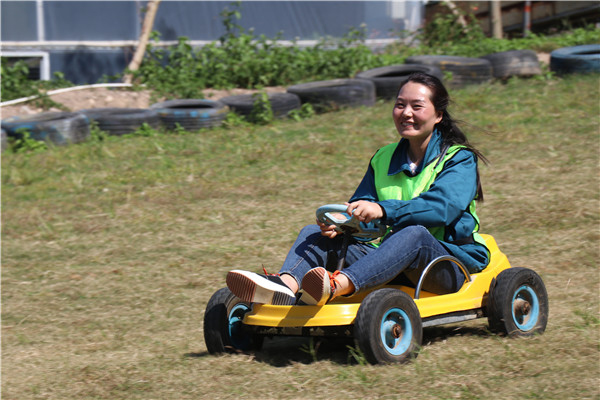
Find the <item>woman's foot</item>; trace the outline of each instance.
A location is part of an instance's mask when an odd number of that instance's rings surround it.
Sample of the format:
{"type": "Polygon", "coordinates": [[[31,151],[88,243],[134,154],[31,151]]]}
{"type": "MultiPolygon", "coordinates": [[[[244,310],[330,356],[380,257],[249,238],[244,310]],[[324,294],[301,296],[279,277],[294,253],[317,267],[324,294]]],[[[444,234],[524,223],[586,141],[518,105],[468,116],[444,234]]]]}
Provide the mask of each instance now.
{"type": "Polygon", "coordinates": [[[278,275],[260,275],[252,272],[240,270],[231,270],[226,277],[226,282],[228,287],[232,293],[245,302],[278,305],[292,305],[296,303],[296,295],[281,279],[278,275]]]}
{"type": "Polygon", "coordinates": [[[301,298],[301,301],[308,305],[323,305],[335,297],[337,288],[335,277],[339,274],[339,270],[332,274],[322,267],[318,267],[312,269],[306,273],[302,280],[301,286],[304,292],[301,298]]]}

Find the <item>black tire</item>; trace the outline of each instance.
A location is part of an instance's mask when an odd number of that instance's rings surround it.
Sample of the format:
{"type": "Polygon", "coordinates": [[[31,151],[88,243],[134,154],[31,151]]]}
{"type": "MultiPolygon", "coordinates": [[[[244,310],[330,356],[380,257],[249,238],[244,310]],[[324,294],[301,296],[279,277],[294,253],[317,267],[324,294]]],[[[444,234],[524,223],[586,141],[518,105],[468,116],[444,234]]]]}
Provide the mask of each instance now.
{"type": "Polygon", "coordinates": [[[482,58],[472,58],[455,56],[435,55],[409,56],[405,61],[406,64],[423,64],[437,67],[443,72],[448,72],[452,74],[448,86],[455,88],[462,87],[472,84],[479,84],[487,82],[491,80],[493,76],[492,71],[492,66],[490,61],[482,58]]]}
{"type": "Polygon", "coordinates": [[[99,129],[106,132],[110,135],[114,135],[118,136],[133,133],[145,123],[154,129],[160,129],[160,121],[158,115],[155,110],[146,109],[124,108],[93,108],[78,111],[88,117],[90,121],[96,121],[99,129]]]}
{"type": "Polygon", "coordinates": [[[6,132],[9,137],[19,138],[23,137],[19,130],[24,129],[30,132],[30,138],[41,141],[49,141],[59,145],[82,142],[88,138],[90,133],[89,128],[89,122],[85,115],[80,113],[68,112],[46,112],[28,116],[17,116],[8,118],[1,122],[2,127],[6,132]]]}
{"type": "Polygon", "coordinates": [[[434,76],[443,81],[443,72],[436,66],[413,64],[405,64],[403,65],[394,65],[381,67],[372,69],[358,73],[355,77],[359,79],[365,79],[370,80],[375,84],[377,98],[388,100],[396,99],[399,87],[408,77],[411,73],[418,72],[423,72],[434,76]]]}
{"type": "Polygon", "coordinates": [[[357,314],[354,326],[354,333],[355,341],[370,364],[404,363],[416,357],[422,342],[422,323],[419,311],[411,297],[400,290],[387,288],[374,291],[363,300],[357,314]]]}
{"type": "MultiPolygon", "coordinates": [[[[292,93],[269,93],[267,94],[271,107],[271,109],[275,118],[285,118],[292,110],[300,109],[301,103],[300,97],[292,93]]],[[[252,115],[256,98],[254,94],[249,94],[245,95],[238,95],[225,97],[220,100],[236,113],[241,115],[252,121],[252,115]]]]}
{"type": "Polygon", "coordinates": [[[192,132],[207,128],[217,127],[221,125],[229,110],[225,104],[220,101],[197,99],[182,99],[178,100],[171,100],[153,104],[150,108],[156,111],[163,125],[169,130],[174,130],[178,124],[186,130],[192,132]]]}
{"type": "Polygon", "coordinates": [[[484,56],[482,58],[491,61],[494,77],[500,79],[506,79],[512,76],[527,77],[541,74],[541,69],[537,55],[533,50],[514,50],[495,53],[484,56]]]}
{"type": "Polygon", "coordinates": [[[585,73],[596,73],[600,72],[600,44],[591,44],[589,45],[584,45],[561,48],[551,52],[550,59],[550,70],[558,74],[585,73]]]}
{"type": "Polygon", "coordinates": [[[372,81],[364,79],[335,79],[333,80],[319,81],[295,85],[288,87],[287,92],[292,93],[298,96],[302,103],[310,103],[317,111],[321,112],[344,107],[374,106],[376,99],[375,86],[372,81]]]}
{"type": "Polygon", "coordinates": [[[533,335],[543,333],[546,327],[548,318],[548,298],[545,286],[539,275],[532,270],[525,268],[510,268],[501,272],[491,284],[487,302],[487,315],[490,329],[495,332],[508,335],[512,337],[533,335]]]}
{"type": "Polygon", "coordinates": [[[256,335],[251,335],[244,332],[241,320],[244,314],[250,310],[251,305],[238,298],[227,288],[223,288],[215,292],[209,301],[206,308],[204,318],[204,335],[205,343],[210,354],[217,354],[228,352],[258,350],[262,347],[264,337],[256,335]]]}

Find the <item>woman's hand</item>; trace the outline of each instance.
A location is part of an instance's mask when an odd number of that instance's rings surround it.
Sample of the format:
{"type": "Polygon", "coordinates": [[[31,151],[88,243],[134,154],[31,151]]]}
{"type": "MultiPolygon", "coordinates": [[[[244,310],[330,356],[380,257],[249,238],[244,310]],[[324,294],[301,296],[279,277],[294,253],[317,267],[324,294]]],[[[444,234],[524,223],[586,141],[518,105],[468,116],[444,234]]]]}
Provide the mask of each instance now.
{"type": "Polygon", "coordinates": [[[368,223],[375,219],[384,218],[384,212],[382,208],[379,204],[373,202],[362,200],[351,203],[344,203],[348,206],[347,213],[356,217],[359,221],[363,222],[368,223]]]}
{"type": "MultiPolygon", "coordinates": [[[[328,225],[322,222],[317,219],[316,223],[317,223],[321,230],[321,235],[322,235],[331,239],[332,239],[341,233],[336,230],[335,231],[336,225],[328,225]]],[[[345,218],[342,215],[341,218],[345,218]]]]}

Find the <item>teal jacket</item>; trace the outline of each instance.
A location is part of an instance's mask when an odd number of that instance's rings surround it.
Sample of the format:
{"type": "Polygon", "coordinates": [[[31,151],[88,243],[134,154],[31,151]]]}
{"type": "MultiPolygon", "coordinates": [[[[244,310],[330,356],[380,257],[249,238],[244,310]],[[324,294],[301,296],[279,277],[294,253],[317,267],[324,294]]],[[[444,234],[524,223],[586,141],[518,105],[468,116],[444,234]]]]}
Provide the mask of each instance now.
{"type": "MultiPolygon", "coordinates": [[[[395,231],[411,225],[421,225],[427,228],[445,226],[445,238],[439,241],[451,254],[463,262],[471,273],[483,270],[489,262],[489,255],[486,247],[474,241],[472,235],[478,224],[476,220],[469,211],[469,207],[477,192],[477,156],[468,149],[461,149],[447,161],[444,168],[438,175],[429,189],[411,200],[380,200],[377,195],[373,168],[370,163],[367,171],[350,201],[365,200],[376,202],[382,207],[385,213],[384,222],[395,231]]],[[[408,150],[408,140],[402,139],[392,157],[388,171],[390,175],[401,173],[414,176],[410,170],[407,154],[408,150]]],[[[436,130],[429,143],[424,159],[415,172],[415,176],[420,173],[423,166],[437,161],[442,150],[442,137],[436,130]]]]}

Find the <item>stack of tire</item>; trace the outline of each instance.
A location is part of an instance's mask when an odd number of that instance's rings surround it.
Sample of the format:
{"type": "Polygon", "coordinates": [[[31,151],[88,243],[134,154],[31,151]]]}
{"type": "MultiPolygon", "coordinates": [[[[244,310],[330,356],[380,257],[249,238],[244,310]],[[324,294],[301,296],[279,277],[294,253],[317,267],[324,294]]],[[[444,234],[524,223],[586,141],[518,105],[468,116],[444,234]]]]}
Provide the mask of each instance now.
{"type": "MultiPolygon", "coordinates": [[[[271,110],[275,118],[286,118],[293,110],[297,110],[301,108],[301,101],[300,97],[292,93],[267,93],[267,99],[270,104],[271,110]]],[[[231,110],[240,115],[251,122],[255,122],[256,118],[255,113],[255,105],[258,99],[256,95],[250,94],[246,94],[244,95],[238,95],[223,97],[220,101],[227,105],[231,110]]]]}
{"type": "Polygon", "coordinates": [[[23,139],[23,131],[28,131],[30,139],[52,142],[56,145],[65,145],[71,143],[80,143],[89,137],[90,131],[88,118],[84,115],[80,113],[66,112],[47,112],[38,114],[23,116],[14,116],[1,121],[1,125],[2,131],[9,137],[23,139]]]}
{"type": "Polygon", "coordinates": [[[158,116],[154,110],[127,108],[97,108],[81,110],[79,112],[87,117],[90,122],[95,122],[100,130],[114,136],[119,136],[132,133],[146,124],[153,129],[159,128],[160,122],[158,116]]]}
{"type": "Polygon", "coordinates": [[[178,126],[188,131],[197,131],[204,128],[208,128],[220,126],[226,115],[229,110],[227,106],[220,101],[215,101],[200,99],[182,99],[178,100],[172,100],[156,103],[150,107],[157,115],[164,127],[169,130],[175,130],[178,126]]]}
{"type": "Polygon", "coordinates": [[[443,81],[443,75],[440,69],[434,66],[411,64],[405,64],[403,65],[394,65],[381,67],[372,69],[358,73],[355,77],[359,79],[364,79],[372,81],[375,86],[376,94],[377,98],[388,100],[395,99],[400,85],[407,79],[410,74],[417,72],[427,73],[436,77],[443,81]]]}
{"type": "Polygon", "coordinates": [[[287,88],[287,92],[297,95],[300,99],[302,103],[310,103],[317,112],[325,112],[345,107],[373,106],[376,101],[376,95],[375,84],[367,79],[337,79],[311,82],[291,86],[287,88]]]}
{"type": "MultiPolygon", "coordinates": [[[[424,55],[408,57],[404,64],[381,67],[360,72],[353,78],[318,81],[289,86],[285,93],[269,93],[268,98],[275,118],[283,118],[306,103],[310,103],[318,113],[348,107],[373,106],[378,98],[388,101],[395,98],[399,87],[412,72],[424,72],[444,80],[449,87],[456,88],[488,82],[495,78],[504,80],[513,76],[526,77],[540,74],[541,70],[536,53],[530,50],[512,50],[489,54],[480,58],[474,58],[440,55],[424,55]]],[[[50,141],[59,145],[82,142],[90,135],[90,122],[94,121],[100,129],[111,135],[122,135],[133,132],[145,124],[157,130],[161,125],[170,130],[181,128],[191,131],[220,126],[230,109],[251,121],[257,98],[252,95],[228,96],[218,101],[198,99],[171,100],[154,104],[148,109],[107,108],[82,110],[74,113],[58,112],[49,112],[31,116],[12,117],[2,121],[2,144],[5,149],[7,137],[21,138],[23,130],[28,130],[32,139],[50,141]]],[[[551,53],[550,70],[559,74],[600,72],[600,44],[560,48],[551,53]]]]}
{"type": "Polygon", "coordinates": [[[600,72],[600,44],[585,45],[568,47],[555,50],[550,54],[550,70],[560,75],[578,73],[596,73],[600,72]]]}

